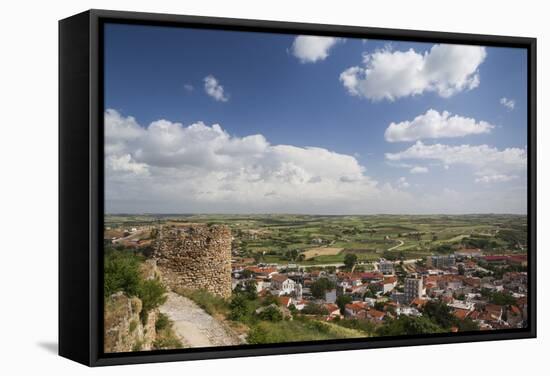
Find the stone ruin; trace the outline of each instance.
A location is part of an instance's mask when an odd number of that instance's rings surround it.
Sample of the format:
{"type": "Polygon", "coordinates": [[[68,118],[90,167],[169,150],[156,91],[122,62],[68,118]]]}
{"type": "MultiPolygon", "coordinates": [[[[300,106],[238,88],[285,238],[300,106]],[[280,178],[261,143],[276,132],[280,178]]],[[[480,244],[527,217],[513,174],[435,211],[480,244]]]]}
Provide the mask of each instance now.
{"type": "Polygon", "coordinates": [[[154,257],[163,282],[172,289],[201,289],[226,298],[231,296],[231,248],[232,236],[229,227],[224,225],[189,224],[175,226],[163,225],[158,228],[154,249],[154,257]]]}

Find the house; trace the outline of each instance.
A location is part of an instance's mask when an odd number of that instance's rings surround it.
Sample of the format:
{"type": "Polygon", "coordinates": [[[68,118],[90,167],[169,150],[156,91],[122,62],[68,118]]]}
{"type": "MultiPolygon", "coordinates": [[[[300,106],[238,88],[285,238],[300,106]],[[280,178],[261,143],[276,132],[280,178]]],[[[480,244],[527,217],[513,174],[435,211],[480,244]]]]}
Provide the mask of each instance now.
{"type": "Polygon", "coordinates": [[[457,308],[453,310],[453,314],[457,319],[461,320],[461,321],[465,319],[470,315],[472,311],[465,309],[457,308]]]}
{"type": "Polygon", "coordinates": [[[490,321],[500,321],[502,318],[503,311],[503,307],[499,305],[491,304],[487,304],[485,307],[483,312],[479,315],[478,320],[485,321],[485,322],[490,321]]]}
{"type": "Polygon", "coordinates": [[[368,305],[364,302],[360,302],[356,301],[356,302],[349,303],[345,305],[345,312],[346,316],[357,317],[362,315],[367,308],[368,310],[368,305]]]}
{"type": "Polygon", "coordinates": [[[396,309],[396,311],[397,315],[401,315],[408,316],[417,317],[422,316],[422,315],[418,309],[413,307],[405,307],[401,306],[396,309]]]}
{"type": "Polygon", "coordinates": [[[376,323],[381,322],[385,319],[386,313],[372,308],[366,311],[366,317],[371,320],[369,321],[378,322],[376,323]]]}
{"type": "Polygon", "coordinates": [[[265,267],[249,266],[251,267],[246,267],[245,269],[250,271],[256,275],[257,277],[264,278],[269,278],[275,274],[279,273],[278,272],[277,268],[269,267],[265,267]]]}
{"type": "Polygon", "coordinates": [[[517,327],[522,327],[523,319],[522,311],[518,306],[514,305],[511,305],[507,311],[507,323],[512,327],[519,328],[517,327]]]}
{"type": "Polygon", "coordinates": [[[398,282],[397,277],[393,276],[389,277],[384,277],[384,279],[382,285],[382,294],[384,294],[391,291],[396,287],[397,283],[398,282]]]}
{"type": "Polygon", "coordinates": [[[416,298],[411,301],[410,306],[421,310],[428,301],[428,299],[420,298],[416,298]]]}
{"type": "Polygon", "coordinates": [[[271,285],[270,287],[272,291],[276,292],[277,295],[286,295],[290,294],[294,292],[296,287],[296,283],[294,281],[283,274],[275,274],[271,276],[271,285]]]}
{"type": "Polygon", "coordinates": [[[292,306],[293,300],[291,297],[285,296],[278,296],[277,299],[281,305],[282,306],[286,308],[290,307],[291,304],[292,306]]]}
{"type": "Polygon", "coordinates": [[[336,304],[328,303],[323,306],[327,309],[329,318],[342,317],[342,315],[340,311],[340,309],[336,304]]]}
{"type": "Polygon", "coordinates": [[[472,302],[468,301],[457,300],[455,299],[454,301],[448,304],[448,306],[455,309],[462,310],[473,311],[476,305],[472,302]]]}

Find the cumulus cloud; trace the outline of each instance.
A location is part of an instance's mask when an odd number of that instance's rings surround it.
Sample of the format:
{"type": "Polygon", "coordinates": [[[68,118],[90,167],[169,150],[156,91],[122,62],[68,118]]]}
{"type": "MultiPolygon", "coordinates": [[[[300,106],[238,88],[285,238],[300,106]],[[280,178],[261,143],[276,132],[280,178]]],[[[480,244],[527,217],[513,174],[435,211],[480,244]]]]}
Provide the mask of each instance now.
{"type": "Polygon", "coordinates": [[[476,121],[476,119],[454,115],[446,111],[441,112],[431,109],[424,114],[417,116],[411,121],[405,121],[398,123],[392,122],[385,131],[385,139],[390,142],[414,141],[424,139],[435,139],[442,138],[461,137],[469,135],[488,133],[495,127],[486,121],[476,121]]]}
{"type": "Polygon", "coordinates": [[[433,46],[430,50],[422,54],[412,49],[405,51],[394,51],[388,48],[364,55],[364,66],[353,66],[341,73],[340,80],[351,95],[367,98],[374,101],[385,99],[392,101],[399,98],[423,94],[425,92],[434,92],[443,97],[449,97],[458,92],[474,89],[478,86],[480,81],[478,68],[486,57],[486,51],[484,47],[474,46],[437,44],[433,46]]]}
{"type": "Polygon", "coordinates": [[[174,212],[307,212],[348,213],[358,209],[357,202],[362,205],[362,210],[376,210],[383,197],[394,197],[394,204],[407,197],[395,187],[388,186],[382,189],[378,182],[366,175],[366,170],[354,156],[334,152],[324,148],[287,145],[272,145],[261,135],[251,135],[240,137],[230,135],[218,124],[209,125],[199,122],[187,126],[163,119],[155,121],[145,127],[140,125],[130,116],[126,117],[112,109],[105,111],[106,139],[106,196],[109,210],[128,211],[174,212]]]}
{"type": "Polygon", "coordinates": [[[430,170],[426,167],[420,166],[414,166],[408,171],[412,174],[422,174],[430,172],[428,171],[430,170]]]}
{"type": "MultiPolygon", "coordinates": [[[[148,213],[270,213],[335,214],[472,212],[481,210],[495,212],[523,212],[526,205],[517,194],[505,196],[505,192],[492,191],[483,195],[461,192],[462,201],[449,201],[444,194],[433,195],[426,191],[413,194],[407,191],[411,186],[405,177],[390,183],[379,182],[367,174],[367,169],[353,156],[318,147],[304,147],[271,143],[261,134],[239,136],[231,135],[218,124],[209,125],[199,122],[187,125],[162,119],[143,126],[130,116],[124,116],[110,108],[105,114],[105,203],[107,212],[148,213]]],[[[487,169],[485,175],[498,174],[487,169]]],[[[497,172],[515,176],[516,172],[497,172]]]]}
{"type": "MultiPolygon", "coordinates": [[[[452,146],[440,144],[426,145],[418,140],[414,145],[403,151],[395,153],[386,153],[386,158],[391,161],[414,160],[430,160],[440,162],[443,166],[464,165],[472,167],[475,175],[482,179],[485,176],[498,176],[509,175],[515,173],[525,173],[527,165],[527,154],[526,149],[520,148],[507,148],[502,150],[486,145],[479,145],[475,146],[467,145],[452,146]]],[[[493,182],[500,181],[496,177],[493,182]]]]}
{"type": "Polygon", "coordinates": [[[292,54],[303,63],[312,63],[326,59],[329,55],[330,49],[341,40],[340,38],[317,36],[311,36],[301,35],[296,37],[292,45],[291,50],[292,54]]]}
{"type": "Polygon", "coordinates": [[[184,88],[187,92],[191,92],[194,91],[194,86],[190,84],[184,84],[184,88]]]}
{"type": "Polygon", "coordinates": [[[229,100],[228,95],[224,92],[224,88],[219,82],[213,75],[209,75],[204,78],[204,88],[206,93],[217,101],[226,102],[229,100]]]}
{"type": "Polygon", "coordinates": [[[505,97],[502,97],[500,100],[500,104],[507,108],[509,111],[514,110],[515,106],[515,102],[513,99],[509,99],[505,97]]]}

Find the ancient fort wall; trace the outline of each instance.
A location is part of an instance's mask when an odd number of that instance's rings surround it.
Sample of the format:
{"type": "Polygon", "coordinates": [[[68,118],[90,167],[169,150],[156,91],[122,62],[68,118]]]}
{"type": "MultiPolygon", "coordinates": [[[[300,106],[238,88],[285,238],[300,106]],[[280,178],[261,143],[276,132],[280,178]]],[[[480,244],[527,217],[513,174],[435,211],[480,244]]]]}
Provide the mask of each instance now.
{"type": "Polygon", "coordinates": [[[187,289],[203,289],[220,296],[227,297],[231,296],[231,245],[232,237],[229,227],[222,225],[191,224],[183,226],[172,226],[164,225],[160,227],[156,238],[154,256],[163,281],[172,289],[182,288],[187,289]]]}

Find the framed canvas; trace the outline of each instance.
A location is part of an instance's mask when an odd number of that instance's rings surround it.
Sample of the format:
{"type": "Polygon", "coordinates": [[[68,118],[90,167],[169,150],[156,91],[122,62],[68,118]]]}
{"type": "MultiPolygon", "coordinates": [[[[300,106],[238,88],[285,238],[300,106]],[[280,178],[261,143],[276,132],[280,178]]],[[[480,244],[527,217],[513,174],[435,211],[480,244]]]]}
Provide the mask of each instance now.
{"type": "Polygon", "coordinates": [[[536,39],[529,38],[93,10],[64,19],[59,24],[59,179],[59,355],[90,366],[527,338],[536,337],[536,39]]]}

